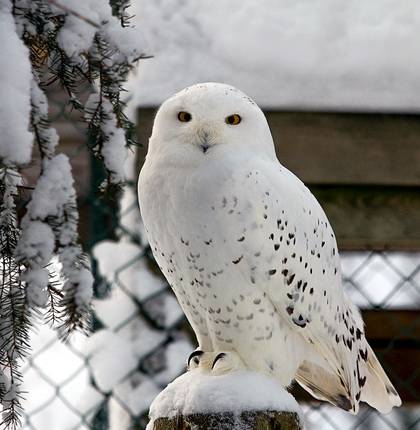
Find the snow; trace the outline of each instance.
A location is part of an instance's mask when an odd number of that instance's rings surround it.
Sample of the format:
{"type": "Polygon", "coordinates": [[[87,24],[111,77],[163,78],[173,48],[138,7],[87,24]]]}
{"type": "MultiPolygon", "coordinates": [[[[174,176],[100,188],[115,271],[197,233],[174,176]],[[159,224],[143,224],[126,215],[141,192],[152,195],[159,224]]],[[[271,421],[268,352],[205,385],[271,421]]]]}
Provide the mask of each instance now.
{"type": "Polygon", "coordinates": [[[138,318],[133,320],[128,325],[127,323],[120,332],[122,336],[130,341],[131,346],[139,361],[155,351],[159,346],[163,345],[167,338],[167,333],[149,327],[147,323],[138,318]]]}
{"type": "Polygon", "coordinates": [[[45,220],[48,216],[59,217],[63,215],[64,206],[68,201],[74,197],[73,178],[71,174],[71,167],[67,156],[63,154],[58,154],[53,159],[44,159],[43,173],[40,177],[33,192],[31,200],[28,205],[28,211],[32,219],[38,219],[45,220]]]}
{"type": "Polygon", "coordinates": [[[128,62],[138,59],[146,47],[146,43],[145,43],[141,28],[134,27],[121,27],[118,22],[118,25],[113,22],[109,22],[103,29],[105,37],[118,48],[118,50],[124,54],[128,62]]]}
{"type": "Polygon", "coordinates": [[[127,285],[132,285],[134,294],[138,300],[143,301],[161,292],[168,287],[165,281],[162,277],[151,271],[144,259],[136,261],[136,266],[133,271],[129,276],[124,273],[120,275],[120,279],[124,280],[126,284],[130,279],[132,283],[127,285]]]}
{"type": "Polygon", "coordinates": [[[115,279],[117,270],[121,270],[125,264],[138,258],[140,251],[137,245],[133,243],[119,243],[109,240],[105,240],[96,244],[93,250],[93,257],[97,260],[99,267],[99,272],[105,277],[108,282],[113,282],[115,279]]]}
{"type": "Polygon", "coordinates": [[[45,155],[51,157],[54,155],[56,146],[58,145],[59,138],[55,129],[51,127],[45,128],[45,124],[48,124],[49,120],[48,113],[48,102],[46,96],[40,88],[34,77],[31,82],[31,103],[33,108],[32,111],[32,125],[37,128],[38,137],[39,135],[42,140],[42,150],[45,155]]]}
{"type": "Polygon", "coordinates": [[[25,257],[29,262],[34,267],[47,265],[52,258],[55,245],[55,238],[51,227],[43,222],[35,220],[30,222],[28,218],[25,218],[24,227],[17,248],[17,253],[25,257]]]}
{"type": "Polygon", "coordinates": [[[152,272],[146,264],[145,259],[141,258],[142,249],[136,244],[128,242],[117,242],[106,240],[96,244],[93,250],[93,254],[99,265],[99,271],[108,283],[123,285],[125,289],[139,300],[143,302],[152,296],[161,292],[167,288],[166,283],[160,276],[152,272]]]}
{"type": "Polygon", "coordinates": [[[1,225],[13,224],[15,208],[15,204],[14,197],[17,193],[17,187],[23,183],[22,178],[18,171],[11,168],[0,170],[0,179],[5,185],[4,189],[4,193],[2,197],[2,201],[4,208],[0,213],[0,219],[1,225]]]}
{"type": "Polygon", "coordinates": [[[43,171],[37,182],[30,201],[27,206],[27,212],[22,221],[22,232],[16,248],[16,255],[29,265],[23,277],[27,284],[27,299],[30,304],[36,306],[45,306],[48,300],[46,289],[48,282],[48,273],[45,267],[53,257],[57,240],[62,248],[60,248],[60,259],[64,274],[68,280],[64,286],[63,290],[75,288],[75,300],[78,308],[85,308],[90,302],[92,294],[93,277],[86,268],[76,268],[75,264],[81,254],[80,247],[72,245],[77,239],[77,223],[66,217],[70,206],[75,205],[75,194],[71,172],[71,168],[67,155],[59,154],[50,159],[46,157],[43,161],[43,171]],[[49,224],[49,218],[57,219],[58,225],[54,231],[49,224]]]}
{"type": "Polygon", "coordinates": [[[122,324],[128,319],[134,317],[138,312],[138,307],[128,295],[117,286],[113,285],[109,294],[105,299],[95,300],[94,304],[95,314],[98,319],[107,327],[113,329],[122,324]]]}
{"type": "Polygon", "coordinates": [[[186,364],[187,358],[191,353],[194,349],[194,348],[190,341],[186,339],[180,339],[175,341],[168,344],[166,348],[166,365],[165,369],[154,376],[154,380],[159,384],[164,386],[168,381],[172,381],[178,376],[185,371],[186,364]]]}
{"type": "Polygon", "coordinates": [[[49,297],[47,290],[47,288],[49,281],[49,273],[47,269],[41,269],[35,269],[26,271],[22,276],[22,280],[26,283],[26,295],[29,305],[33,307],[43,307],[47,305],[49,297]]]}
{"type": "Polygon", "coordinates": [[[371,0],[366,2],[326,0],[266,0],[262,3],[251,0],[204,0],[199,2],[195,0],[174,1],[138,0],[134,5],[135,21],[149,44],[149,51],[155,57],[142,63],[130,85],[134,92],[133,104],[144,106],[156,106],[174,92],[194,83],[212,81],[224,82],[240,88],[262,106],[288,109],[420,111],[420,43],[420,2],[416,0],[371,0]]]}
{"type": "Polygon", "coordinates": [[[164,323],[165,327],[169,328],[175,325],[180,319],[184,317],[184,314],[175,296],[169,291],[167,294],[163,296],[163,302],[162,306],[165,317],[164,323]]]}
{"type": "Polygon", "coordinates": [[[90,358],[89,362],[92,370],[93,377],[97,385],[102,391],[109,392],[130,373],[138,366],[138,360],[132,344],[129,339],[126,339],[108,330],[100,330],[93,337],[100,335],[104,342],[101,348],[96,351],[90,358]]]}
{"type": "Polygon", "coordinates": [[[15,407],[17,411],[20,415],[22,413],[22,409],[19,403],[16,403],[16,398],[21,394],[18,383],[11,383],[11,384],[7,383],[4,388],[8,389],[2,397],[2,404],[3,410],[1,414],[2,416],[3,422],[7,422],[9,417],[13,416],[12,412],[9,408],[13,405],[14,409],[15,407]]]}
{"type": "Polygon", "coordinates": [[[124,164],[127,152],[124,130],[121,128],[117,127],[117,120],[115,114],[113,113],[112,106],[107,100],[103,100],[102,106],[104,113],[107,117],[107,118],[104,122],[102,129],[106,137],[104,140],[101,154],[103,157],[105,166],[111,173],[111,183],[117,183],[125,181],[124,168],[124,164]]]}
{"type": "Polygon", "coordinates": [[[134,416],[139,416],[147,411],[151,402],[159,393],[160,389],[152,379],[139,373],[136,373],[128,380],[116,387],[114,393],[116,398],[118,398],[130,412],[134,416]]]}
{"type": "MultiPolygon", "coordinates": [[[[197,2],[193,0],[158,2],[154,0],[137,0],[139,28],[147,34],[154,45],[148,51],[156,57],[140,64],[139,79],[132,82],[136,90],[136,102],[143,105],[158,104],[169,95],[188,84],[211,79],[230,82],[246,91],[264,106],[316,108],[406,110],[418,110],[419,102],[418,7],[413,1],[379,0],[356,2],[266,0],[264,5],[249,0],[225,2],[218,0],[197,2]]],[[[165,384],[184,369],[185,361],[193,347],[173,326],[181,315],[181,311],[163,279],[151,271],[142,253],[147,244],[143,233],[141,246],[129,242],[131,238],[121,237],[119,242],[105,241],[95,248],[101,272],[113,288],[109,297],[96,303],[97,316],[106,327],[77,348],[72,344],[50,343],[51,336],[56,336],[46,327],[41,327],[36,341],[32,339],[36,367],[28,363],[25,373],[25,410],[32,417],[26,428],[67,430],[79,426],[80,415],[108,400],[91,385],[93,367],[95,381],[101,389],[112,391],[109,412],[115,429],[124,428],[113,410],[119,401],[133,413],[143,413],[159,390],[159,384],[165,384]],[[162,305],[163,326],[171,329],[168,343],[167,331],[151,329],[138,311],[138,299],[146,313],[162,305]],[[145,358],[154,354],[165,358],[166,367],[150,379],[138,370],[145,358]],[[75,349],[85,356],[88,364],[74,377],[75,372],[84,365],[75,349]],[[59,390],[62,400],[56,397],[56,386],[59,390]]],[[[35,106],[35,125],[48,111],[46,100],[31,76],[26,49],[16,36],[13,23],[6,9],[0,7],[0,33],[3,43],[3,52],[0,68],[0,92],[5,100],[13,100],[13,105],[0,107],[0,157],[12,156],[8,162],[25,164],[30,158],[32,137],[28,130],[30,102],[35,106]]],[[[267,393],[260,376],[240,372],[241,380],[232,380],[225,376],[199,375],[194,371],[180,378],[192,378],[191,387],[175,381],[154,402],[152,410],[173,412],[178,407],[192,408],[210,400],[221,408],[232,402],[241,408],[255,401],[266,408],[267,404],[288,402],[295,407],[292,399],[272,381],[267,393]],[[213,397],[224,390],[222,399],[213,397]],[[181,395],[178,400],[170,394],[181,395]]],[[[113,42],[129,59],[138,56],[145,43],[135,30],[122,30],[116,21],[101,24],[101,16],[110,4],[101,0],[59,0],[63,4],[82,12],[99,23],[103,37],[117,38],[113,42]]],[[[362,270],[357,278],[361,305],[369,306],[367,299],[381,301],[395,290],[399,277],[387,274],[388,283],[384,283],[383,268],[374,258],[375,267],[362,270]]],[[[65,193],[73,199],[73,190],[58,188],[66,161],[62,159],[55,174],[40,187],[39,202],[33,211],[41,216],[61,212],[59,201],[65,193]]],[[[66,50],[72,56],[88,48],[96,29],[77,18],[69,16],[60,38],[66,50]]],[[[357,419],[327,405],[307,413],[317,417],[316,429],[331,428],[325,416],[343,428],[355,427],[357,419]]],[[[121,212],[125,232],[136,234],[143,228],[138,216],[135,193],[127,190],[127,206],[121,212]]],[[[25,274],[28,283],[33,285],[32,300],[42,304],[47,272],[38,266],[25,274]]],[[[37,232],[28,239],[26,250],[38,252],[38,263],[48,260],[50,235],[37,232]],[[31,245],[40,237],[40,248],[31,245]]],[[[121,133],[117,132],[118,154],[105,150],[105,157],[121,177],[123,163],[121,133]]],[[[92,294],[91,278],[85,268],[79,278],[86,287],[76,293],[76,303],[82,307],[92,294]]],[[[403,298],[392,296],[392,303],[415,305],[419,299],[414,281],[406,281],[410,291],[403,298]]],[[[70,244],[77,232],[68,224],[60,234],[60,244],[70,244]]],[[[71,247],[61,255],[70,263],[80,254],[79,248],[71,247]]],[[[6,199],[11,200],[10,189],[15,190],[21,179],[17,173],[7,178],[11,183],[6,199]]],[[[414,266],[403,270],[408,279],[418,277],[414,266]]],[[[52,150],[57,142],[54,129],[49,129],[52,150]]],[[[35,230],[38,219],[29,224],[35,230]]],[[[0,222],[7,216],[6,211],[0,215],[0,222]]],[[[380,429],[382,420],[372,426],[380,429]]],[[[394,265],[403,268],[395,258],[394,265]]],[[[87,417],[84,429],[91,423],[87,417]]]]}
{"type": "Polygon", "coordinates": [[[93,277],[85,264],[80,264],[82,256],[81,248],[76,244],[78,236],[77,227],[77,214],[68,214],[76,204],[76,200],[70,163],[66,155],[60,154],[43,160],[43,171],[37,182],[30,201],[27,206],[27,211],[22,221],[22,232],[16,248],[16,256],[28,266],[23,275],[23,279],[26,283],[26,295],[29,304],[33,306],[45,306],[48,301],[48,296],[46,289],[49,279],[49,271],[44,267],[49,264],[53,257],[58,242],[61,271],[66,278],[66,282],[63,287],[63,291],[74,292],[74,299],[78,310],[84,310],[89,306],[93,293],[93,277]],[[55,220],[56,227],[52,228],[49,223],[51,219],[55,220]]]}
{"type": "MultiPolygon", "coordinates": [[[[102,0],[60,0],[56,2],[67,11],[73,12],[68,14],[65,22],[59,33],[58,38],[59,44],[66,53],[75,60],[78,55],[89,50],[93,42],[95,34],[99,32],[103,38],[109,42],[118,49],[129,62],[140,56],[144,43],[142,43],[143,37],[138,29],[130,27],[122,29],[119,19],[112,15],[112,11],[109,3],[102,0]]],[[[61,13],[63,9],[57,8],[61,13]]],[[[118,54],[114,59],[118,60],[118,54]]]]}
{"type": "MultiPolygon", "coordinates": [[[[75,16],[69,15],[66,20],[58,35],[58,41],[59,45],[66,53],[70,57],[74,58],[82,52],[88,51],[93,41],[97,29],[92,25],[75,16]]],[[[97,14],[90,9],[91,2],[67,2],[60,0],[59,4],[65,5],[66,3],[70,3],[71,9],[74,9],[74,4],[72,7],[71,3],[76,3],[78,13],[99,23],[99,18],[97,14]]]]}
{"type": "Polygon", "coordinates": [[[259,373],[244,370],[217,376],[205,373],[200,369],[194,369],[182,375],[172,382],[155,398],[151,405],[149,414],[150,420],[147,429],[153,429],[153,421],[160,417],[173,417],[179,415],[189,415],[197,413],[207,413],[234,412],[239,414],[244,411],[259,410],[271,410],[297,412],[303,422],[301,410],[295,399],[277,381],[259,373]]]}
{"type": "Polygon", "coordinates": [[[28,269],[22,274],[22,279],[26,284],[26,294],[29,304],[34,307],[39,306],[43,307],[47,304],[49,296],[46,289],[49,282],[49,273],[45,266],[49,263],[52,258],[55,247],[55,236],[50,226],[44,222],[31,220],[25,217],[22,223],[23,227],[16,250],[17,255],[29,264],[28,269]]]}
{"type": "MultiPolygon", "coordinates": [[[[96,381],[99,387],[114,388],[108,404],[110,429],[130,428],[130,412],[139,415],[147,411],[152,400],[167,383],[184,371],[187,357],[194,348],[175,325],[183,315],[182,311],[163,278],[151,270],[147,259],[144,254],[146,242],[139,243],[132,240],[139,238],[141,225],[135,187],[129,186],[125,188],[120,204],[120,227],[117,231],[118,241],[105,240],[95,245],[93,253],[98,265],[99,272],[111,289],[110,293],[105,298],[94,300],[94,307],[98,318],[109,329],[96,332],[89,341],[85,352],[88,356],[92,355],[101,368],[99,373],[94,369],[96,381]],[[120,342],[125,347],[120,347],[121,351],[113,355],[107,353],[107,345],[120,342]],[[123,367],[117,379],[111,381],[118,366],[123,367]],[[142,312],[138,312],[140,304],[142,312]]],[[[130,153],[125,163],[125,176],[134,182],[136,178],[136,154],[130,153]]]]}
{"type": "Polygon", "coordinates": [[[30,83],[32,79],[31,66],[29,60],[29,52],[17,35],[13,18],[10,12],[10,2],[2,2],[0,6],[0,39],[2,43],[2,50],[0,58],[0,93],[3,101],[14,101],[9,103],[1,102],[0,107],[0,158],[7,164],[24,164],[30,161],[33,137],[29,131],[30,105],[30,83]]]}
{"type": "Polygon", "coordinates": [[[90,304],[93,296],[93,283],[94,281],[92,273],[87,269],[82,267],[75,271],[72,281],[78,286],[75,295],[75,303],[78,308],[82,308],[90,304]]]}
{"type": "Polygon", "coordinates": [[[32,361],[25,361],[23,368],[23,387],[24,397],[22,404],[25,413],[24,418],[28,416],[31,421],[23,425],[23,430],[72,430],[79,429],[76,425],[80,420],[82,414],[86,414],[86,422],[90,423],[89,411],[96,410],[104,400],[104,396],[92,387],[89,369],[84,363],[83,357],[78,354],[76,348],[81,350],[86,342],[86,337],[78,333],[74,334],[69,342],[65,344],[57,339],[57,333],[45,324],[38,323],[31,334],[30,343],[32,347],[32,361]],[[59,391],[59,398],[57,398],[57,387],[59,391]],[[72,411],[76,411],[76,418],[72,411]]]}
{"type": "MultiPolygon", "coordinates": [[[[92,297],[93,278],[78,242],[77,222],[78,218],[77,204],[69,160],[64,154],[56,155],[55,150],[58,143],[57,131],[49,126],[47,99],[39,85],[39,81],[45,82],[42,67],[31,70],[29,51],[18,37],[24,34],[33,36],[34,40],[43,39],[47,32],[54,36],[56,29],[62,26],[59,37],[61,45],[74,62],[82,61],[86,68],[86,54],[104,56],[92,44],[95,33],[99,32],[103,40],[110,42],[110,58],[100,58],[102,69],[107,71],[109,76],[117,80],[113,88],[116,93],[128,67],[127,63],[140,55],[142,46],[136,29],[122,29],[118,18],[112,16],[110,3],[99,0],[60,0],[53,2],[42,2],[36,6],[27,0],[16,2],[5,0],[0,2],[0,35],[4,44],[0,64],[0,91],[4,102],[0,110],[0,160],[3,168],[0,173],[1,179],[6,185],[3,198],[4,211],[0,214],[0,221],[13,226],[17,217],[14,201],[21,179],[18,169],[31,162],[33,138],[36,134],[42,157],[41,174],[31,195],[32,199],[26,207],[27,211],[21,223],[22,231],[16,250],[16,264],[22,263],[22,279],[25,283],[26,303],[33,307],[44,307],[48,301],[49,295],[46,287],[51,280],[49,264],[54,253],[58,254],[64,281],[60,284],[65,300],[59,302],[57,313],[65,319],[70,316],[73,323],[77,312],[83,316],[88,314],[87,309],[92,297]],[[41,5],[42,15],[38,20],[42,25],[37,26],[28,22],[29,17],[38,12],[41,5]],[[41,22],[45,16],[49,23],[41,22]],[[12,4],[15,17],[11,15],[12,4]],[[31,124],[33,133],[29,131],[31,124]]],[[[126,148],[124,131],[117,127],[117,120],[110,102],[104,99],[102,106],[107,119],[101,130],[105,136],[102,152],[106,167],[112,170],[112,182],[122,182],[126,148]]],[[[49,358],[49,352],[39,351],[50,369],[41,371],[37,364],[38,355],[29,362],[48,384],[54,379],[61,379],[52,371],[57,363],[62,376],[62,360],[51,361],[64,353],[59,347],[49,358]]],[[[52,428],[51,423],[56,410],[66,410],[59,383],[52,396],[61,395],[54,400],[54,411],[44,403],[39,409],[34,411],[28,426],[37,426],[41,409],[49,409],[50,416],[43,428],[52,428]]],[[[19,391],[20,382],[4,387],[7,391],[3,406],[8,407],[19,391]]],[[[71,411],[72,418],[61,415],[68,425],[77,426],[81,417],[71,411]]],[[[79,365],[78,373],[83,373],[86,386],[87,372],[84,361],[72,359],[73,363],[79,365]]],[[[117,335],[116,343],[120,345],[119,351],[122,355],[128,339],[117,335]]],[[[103,355],[111,354],[108,341],[102,351],[103,355]]],[[[14,361],[16,353],[11,350],[10,355],[14,361]]],[[[137,356],[132,362],[137,366],[137,356]]],[[[0,378],[6,375],[0,370],[0,378]]],[[[112,360],[104,360],[114,365],[112,360]]],[[[44,311],[39,310],[40,317],[44,311]]]]}
{"type": "Polygon", "coordinates": [[[127,156],[127,151],[126,147],[125,134],[123,129],[117,126],[117,119],[113,111],[112,105],[106,98],[102,97],[97,93],[92,93],[89,97],[85,106],[86,112],[85,117],[87,121],[92,120],[92,112],[96,112],[98,104],[101,103],[102,115],[102,119],[101,128],[105,136],[101,150],[101,154],[103,158],[105,166],[111,173],[111,183],[119,183],[125,181],[125,173],[124,169],[127,156]]]}
{"type": "MultiPolygon", "coordinates": [[[[69,375],[76,374],[84,368],[84,363],[83,358],[71,352],[66,344],[60,342],[55,345],[55,348],[47,348],[40,354],[32,357],[34,367],[43,370],[47,370],[47,380],[53,381],[58,387],[66,384],[69,375]],[[67,358],[64,368],[63,370],[60,365],[60,360],[57,360],[58,355],[67,358]]],[[[47,336],[47,330],[43,329],[42,333],[47,336]]]]}

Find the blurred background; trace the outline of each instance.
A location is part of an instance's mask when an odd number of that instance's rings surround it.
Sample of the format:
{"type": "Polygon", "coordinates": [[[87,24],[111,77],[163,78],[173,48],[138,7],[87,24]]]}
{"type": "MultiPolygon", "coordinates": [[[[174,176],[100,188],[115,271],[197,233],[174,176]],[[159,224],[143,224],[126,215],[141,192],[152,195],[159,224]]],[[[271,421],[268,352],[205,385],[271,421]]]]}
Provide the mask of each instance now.
{"type": "MultiPolygon", "coordinates": [[[[26,394],[24,428],[41,430],[100,429],[120,430],[145,428],[150,401],[172,380],[185,370],[185,361],[196,344],[176,300],[154,262],[144,236],[137,202],[136,181],[147,147],[155,110],[166,97],[190,84],[205,81],[220,81],[236,86],[253,98],[266,111],[280,161],[307,183],[325,209],[336,233],[342,258],[344,288],[360,307],[367,325],[368,338],[403,399],[403,406],[385,417],[366,407],[355,417],[309,398],[295,387],[293,392],[302,404],[309,429],[420,429],[420,107],[420,3],[415,0],[373,0],[366,2],[327,0],[212,0],[138,0],[132,2],[133,24],[140,28],[154,58],[143,61],[128,83],[129,114],[137,120],[140,148],[126,163],[129,182],[120,199],[108,204],[101,199],[97,190],[104,173],[85,147],[86,127],[65,103],[61,88],[50,86],[49,95],[53,123],[61,136],[60,150],[71,156],[81,216],[80,231],[85,249],[93,256],[95,275],[95,309],[94,332],[88,339],[78,335],[63,344],[47,326],[39,326],[33,336],[34,352],[25,365],[26,394]]],[[[25,172],[28,181],[38,173],[36,164],[25,172]]]]}

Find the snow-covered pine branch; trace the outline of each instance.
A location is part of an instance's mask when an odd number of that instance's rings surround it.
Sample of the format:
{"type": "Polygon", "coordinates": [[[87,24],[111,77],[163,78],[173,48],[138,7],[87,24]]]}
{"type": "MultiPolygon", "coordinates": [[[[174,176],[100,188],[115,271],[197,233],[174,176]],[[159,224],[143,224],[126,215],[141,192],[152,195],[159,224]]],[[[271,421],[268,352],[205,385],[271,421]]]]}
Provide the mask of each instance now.
{"type": "Polygon", "coordinates": [[[129,26],[128,0],[0,0],[0,35],[3,45],[0,68],[0,91],[2,98],[0,109],[0,275],[2,279],[0,295],[0,400],[3,406],[3,417],[0,427],[16,428],[19,424],[20,410],[20,362],[30,352],[29,331],[34,318],[42,317],[56,326],[64,337],[75,329],[88,330],[93,280],[88,261],[79,244],[77,202],[70,162],[66,155],[55,152],[60,138],[50,124],[45,86],[58,80],[68,96],[68,104],[79,111],[88,123],[89,133],[88,145],[95,156],[103,162],[108,177],[104,186],[118,186],[124,182],[123,166],[129,145],[133,144],[133,125],[125,115],[121,94],[126,77],[136,60],[143,58],[141,39],[137,30],[129,26]],[[20,171],[32,162],[33,145],[36,145],[41,158],[41,172],[32,192],[24,217],[20,220],[17,213],[23,182],[20,171]],[[91,84],[92,94],[85,105],[79,98],[81,87],[91,84]],[[49,266],[52,258],[59,258],[61,273],[52,273],[49,266]]]}

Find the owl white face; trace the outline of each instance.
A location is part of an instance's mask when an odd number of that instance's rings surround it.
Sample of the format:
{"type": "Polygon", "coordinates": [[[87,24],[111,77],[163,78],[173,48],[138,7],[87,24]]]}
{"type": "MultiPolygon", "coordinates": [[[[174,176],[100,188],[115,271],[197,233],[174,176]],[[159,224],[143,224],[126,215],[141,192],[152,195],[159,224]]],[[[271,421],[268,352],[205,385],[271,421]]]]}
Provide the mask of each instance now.
{"type": "Polygon", "coordinates": [[[185,156],[188,160],[201,161],[221,155],[227,150],[232,149],[236,151],[243,149],[252,149],[258,152],[274,152],[270,131],[263,113],[257,105],[247,96],[238,90],[225,84],[213,83],[204,83],[189,87],[176,94],[162,104],[156,116],[152,135],[149,146],[149,153],[164,156],[173,157],[175,162],[185,156]]]}

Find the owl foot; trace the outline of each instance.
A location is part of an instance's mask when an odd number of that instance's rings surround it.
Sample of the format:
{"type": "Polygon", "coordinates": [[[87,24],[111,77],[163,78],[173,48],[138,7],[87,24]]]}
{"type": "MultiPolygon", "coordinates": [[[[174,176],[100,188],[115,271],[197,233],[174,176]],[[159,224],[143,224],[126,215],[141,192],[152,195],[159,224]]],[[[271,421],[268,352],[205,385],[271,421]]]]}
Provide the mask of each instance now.
{"type": "Polygon", "coordinates": [[[226,357],[226,353],[222,352],[220,353],[218,353],[214,359],[212,366],[212,371],[216,365],[218,361],[224,359],[226,357]]]}
{"type": "Polygon", "coordinates": [[[220,352],[215,354],[211,369],[211,373],[214,375],[221,375],[225,374],[246,368],[245,364],[237,353],[233,351],[229,351],[225,352],[220,352]]]}
{"type": "Polygon", "coordinates": [[[191,353],[187,361],[187,369],[190,370],[196,368],[200,366],[201,356],[205,353],[202,351],[197,349],[191,353]]]}
{"type": "Polygon", "coordinates": [[[207,373],[211,372],[214,366],[215,358],[219,354],[216,352],[206,352],[197,349],[191,353],[187,361],[187,370],[199,369],[207,373]]]}
{"type": "Polygon", "coordinates": [[[246,368],[246,367],[239,355],[235,351],[217,352],[204,352],[200,350],[195,350],[190,355],[187,362],[187,370],[199,369],[206,373],[210,373],[213,375],[222,375],[237,370],[246,368]]]}

